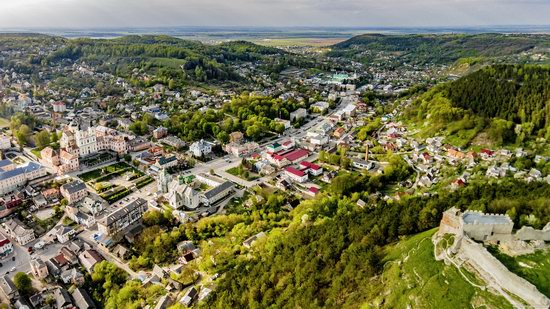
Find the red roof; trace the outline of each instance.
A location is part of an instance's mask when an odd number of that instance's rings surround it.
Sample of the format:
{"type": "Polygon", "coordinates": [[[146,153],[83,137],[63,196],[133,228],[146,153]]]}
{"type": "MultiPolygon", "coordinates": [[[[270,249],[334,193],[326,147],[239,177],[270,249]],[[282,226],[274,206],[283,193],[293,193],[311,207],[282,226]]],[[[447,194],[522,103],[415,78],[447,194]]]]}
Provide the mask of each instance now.
{"type": "Polygon", "coordinates": [[[301,177],[305,176],[305,174],[304,172],[292,167],[288,167],[284,170],[286,171],[297,176],[301,177]]]}
{"type": "Polygon", "coordinates": [[[284,155],[283,156],[287,159],[292,162],[304,157],[306,157],[310,154],[309,153],[307,150],[303,149],[296,149],[284,155]]]}
{"type": "Polygon", "coordinates": [[[321,167],[313,163],[307,161],[303,161],[299,164],[306,168],[309,168],[313,170],[319,170],[321,167]]]}
{"type": "Polygon", "coordinates": [[[0,247],[1,247],[11,242],[10,241],[8,238],[3,238],[5,239],[1,239],[0,242],[0,247]]]}
{"type": "Polygon", "coordinates": [[[319,191],[319,189],[315,187],[311,187],[310,186],[309,191],[313,193],[318,193],[319,191]]]}
{"type": "Polygon", "coordinates": [[[483,150],[482,148],[480,152],[488,155],[491,156],[495,153],[494,152],[488,149],[484,148],[483,150]]]}
{"type": "Polygon", "coordinates": [[[291,141],[287,141],[283,143],[283,146],[287,146],[293,143],[291,141]]]}
{"type": "Polygon", "coordinates": [[[285,158],[282,156],[277,154],[273,154],[272,157],[274,159],[278,161],[282,160],[285,158]]]}

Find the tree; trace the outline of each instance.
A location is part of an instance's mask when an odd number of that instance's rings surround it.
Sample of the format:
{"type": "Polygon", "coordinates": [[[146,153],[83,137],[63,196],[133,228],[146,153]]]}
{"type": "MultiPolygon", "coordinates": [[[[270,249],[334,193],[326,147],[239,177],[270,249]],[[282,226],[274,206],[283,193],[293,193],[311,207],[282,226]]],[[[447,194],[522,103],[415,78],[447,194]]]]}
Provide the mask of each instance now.
{"type": "Polygon", "coordinates": [[[17,131],[15,135],[15,136],[20,147],[21,148],[25,147],[28,143],[29,137],[31,132],[30,128],[26,125],[21,125],[17,131]]]}
{"type": "Polygon", "coordinates": [[[29,295],[32,291],[32,281],[28,275],[26,273],[22,272],[18,272],[14,277],[14,283],[16,287],[20,294],[25,295],[29,295]]]}
{"type": "Polygon", "coordinates": [[[43,130],[36,134],[34,138],[36,146],[40,149],[42,149],[49,145],[50,143],[50,134],[45,130],[43,130]]]}
{"type": "Polygon", "coordinates": [[[137,135],[144,135],[148,132],[148,128],[147,124],[143,121],[136,121],[130,125],[128,129],[137,135]]]}

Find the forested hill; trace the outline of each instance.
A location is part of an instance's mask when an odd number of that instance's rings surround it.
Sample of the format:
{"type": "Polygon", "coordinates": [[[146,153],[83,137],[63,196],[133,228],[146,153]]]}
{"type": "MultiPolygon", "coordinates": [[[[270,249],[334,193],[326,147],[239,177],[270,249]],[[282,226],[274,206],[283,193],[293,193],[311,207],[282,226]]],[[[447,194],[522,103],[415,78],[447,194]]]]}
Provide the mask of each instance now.
{"type": "Polygon", "coordinates": [[[134,35],[113,39],[79,39],[67,41],[66,46],[49,55],[46,60],[51,63],[67,59],[74,61],[81,60],[100,66],[108,71],[122,75],[126,74],[133,68],[141,68],[158,73],[158,69],[162,69],[162,74],[174,77],[178,76],[187,79],[200,81],[213,80],[225,80],[238,79],[237,75],[229,66],[230,62],[241,61],[255,61],[267,56],[280,56],[286,54],[282,50],[257,45],[247,42],[233,42],[216,45],[207,45],[197,41],[185,40],[163,35],[158,36],[148,35],[134,35]]]}
{"type": "Polygon", "coordinates": [[[497,65],[486,67],[468,75],[451,82],[437,86],[419,98],[411,107],[405,117],[423,123],[429,118],[429,128],[434,134],[436,130],[444,130],[453,135],[462,135],[463,144],[468,143],[466,131],[470,140],[479,132],[486,131],[491,139],[499,144],[507,142],[521,142],[530,136],[550,138],[550,66],[518,65],[497,65]]]}
{"type": "Polygon", "coordinates": [[[517,65],[498,65],[484,68],[450,83],[443,85],[440,90],[444,96],[451,100],[454,106],[470,110],[476,114],[485,117],[497,117],[517,123],[532,123],[535,129],[541,129],[550,125],[550,67],[517,65]]]}
{"type": "Polygon", "coordinates": [[[333,46],[329,56],[341,56],[353,58],[360,61],[369,59],[368,54],[364,54],[367,50],[373,53],[382,52],[389,52],[394,54],[404,61],[414,63],[451,63],[461,58],[470,57],[488,57],[514,55],[524,51],[536,48],[550,48],[550,35],[536,34],[517,34],[512,35],[502,34],[477,34],[473,35],[453,34],[439,35],[435,34],[417,35],[396,35],[366,34],[357,36],[333,46]]]}

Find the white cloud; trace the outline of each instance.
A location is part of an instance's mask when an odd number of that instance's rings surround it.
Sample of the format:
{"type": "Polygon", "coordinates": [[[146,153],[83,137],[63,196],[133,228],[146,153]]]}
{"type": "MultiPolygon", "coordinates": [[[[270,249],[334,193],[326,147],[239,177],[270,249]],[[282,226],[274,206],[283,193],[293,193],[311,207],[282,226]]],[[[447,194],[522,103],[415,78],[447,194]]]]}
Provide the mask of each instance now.
{"type": "Polygon", "coordinates": [[[216,26],[452,26],[485,25],[549,24],[550,0],[306,0],[64,0],[0,0],[0,27],[5,28],[28,27],[82,27],[147,26],[207,25],[216,26]]]}

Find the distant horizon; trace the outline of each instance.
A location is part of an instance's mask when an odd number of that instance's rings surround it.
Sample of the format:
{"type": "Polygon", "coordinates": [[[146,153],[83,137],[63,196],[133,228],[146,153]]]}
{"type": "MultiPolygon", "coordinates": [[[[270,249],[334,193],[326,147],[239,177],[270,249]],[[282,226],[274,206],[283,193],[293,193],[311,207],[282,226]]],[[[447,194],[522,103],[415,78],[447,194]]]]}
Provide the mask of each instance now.
{"type": "Polygon", "coordinates": [[[97,38],[111,38],[132,35],[166,35],[175,37],[213,39],[265,38],[288,37],[339,38],[346,38],[362,34],[449,34],[454,33],[475,34],[484,33],[521,34],[550,34],[550,24],[546,25],[510,25],[450,26],[424,26],[420,27],[408,26],[366,26],[362,27],[354,26],[195,26],[167,26],[89,27],[28,27],[6,28],[0,27],[0,33],[41,34],[52,35],[70,38],[86,37],[97,38]]]}

